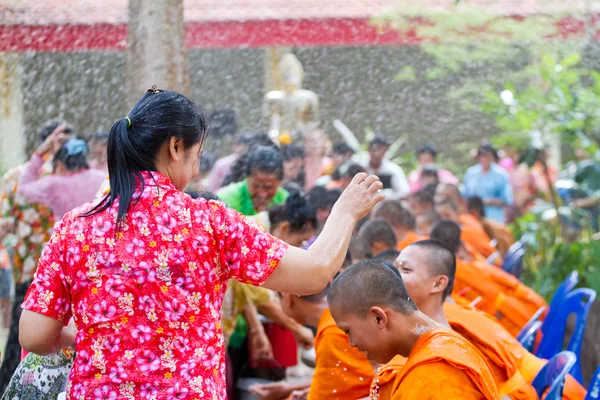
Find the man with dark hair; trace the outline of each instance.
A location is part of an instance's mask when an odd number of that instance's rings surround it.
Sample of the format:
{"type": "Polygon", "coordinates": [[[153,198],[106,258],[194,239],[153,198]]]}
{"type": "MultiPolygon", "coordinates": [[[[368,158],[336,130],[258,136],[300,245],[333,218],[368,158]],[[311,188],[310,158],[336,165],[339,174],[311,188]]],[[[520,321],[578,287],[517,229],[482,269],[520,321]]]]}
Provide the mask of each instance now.
{"type": "Polygon", "coordinates": [[[435,171],[435,176],[439,182],[458,184],[458,180],[450,171],[437,168],[436,163],[437,152],[434,145],[430,144],[426,144],[416,149],[416,155],[418,164],[418,168],[410,173],[408,177],[408,181],[411,188],[411,193],[415,193],[423,188],[429,183],[425,178],[426,176],[432,176],[430,171],[435,171]]]}
{"type": "Polygon", "coordinates": [[[428,398],[450,400],[481,399],[498,400],[498,392],[492,373],[477,349],[464,338],[450,329],[447,323],[440,324],[421,312],[409,296],[400,273],[386,261],[371,260],[357,263],[339,275],[332,284],[328,298],[332,315],[339,328],[347,334],[351,344],[364,352],[370,360],[382,364],[388,364],[397,355],[406,358],[405,366],[398,370],[385,396],[379,397],[377,382],[371,394],[372,398],[400,399],[413,400],[428,398]]]}
{"type": "Polygon", "coordinates": [[[342,190],[329,190],[323,187],[317,186],[307,194],[309,202],[317,212],[317,220],[320,228],[323,226],[330,214],[333,206],[342,194],[342,190]]]}
{"type": "Polygon", "coordinates": [[[407,246],[417,241],[422,240],[415,232],[415,217],[410,211],[403,207],[400,201],[394,200],[385,200],[377,206],[372,213],[374,218],[382,218],[389,222],[393,227],[395,233],[398,240],[397,245],[397,249],[401,250],[407,246]]]}
{"type": "Polygon", "coordinates": [[[370,246],[372,256],[376,256],[381,253],[388,250],[397,250],[397,243],[398,241],[392,225],[386,220],[381,218],[377,218],[367,221],[360,229],[358,235],[359,239],[370,246]]]}
{"type": "Polygon", "coordinates": [[[534,291],[520,282],[517,278],[501,269],[475,259],[465,250],[460,238],[461,234],[460,228],[455,222],[448,220],[440,220],[433,228],[430,235],[431,239],[436,240],[448,247],[457,256],[456,278],[453,292],[458,295],[455,300],[466,303],[478,300],[477,308],[497,317],[501,324],[512,334],[516,336],[522,328],[537,311],[540,307],[547,307],[547,303],[534,291]]]}
{"type": "Polygon", "coordinates": [[[386,158],[386,154],[390,147],[391,143],[388,138],[382,135],[377,135],[369,142],[369,152],[370,158],[363,166],[369,174],[377,175],[381,180],[384,185],[384,189],[387,189],[390,193],[389,198],[396,199],[402,198],[410,194],[410,188],[402,168],[392,162],[386,158]]]}
{"type": "MultiPolygon", "coordinates": [[[[456,269],[456,261],[453,253],[439,242],[429,240],[415,243],[404,250],[394,264],[400,272],[408,293],[422,312],[437,322],[444,325],[449,323],[452,329],[463,336],[478,349],[490,368],[496,382],[500,395],[515,400],[525,400],[537,398],[535,390],[523,374],[530,376],[529,372],[520,370],[524,362],[529,358],[538,359],[526,351],[520,343],[493,318],[482,312],[450,302],[445,302],[452,291],[456,269]]],[[[389,366],[383,367],[378,374],[376,379],[379,389],[380,398],[389,398],[395,376],[407,360],[397,356],[389,366]]]]}
{"type": "MultiPolygon", "coordinates": [[[[28,162],[8,171],[2,178],[0,186],[0,243],[6,235],[11,233],[16,239],[16,245],[11,250],[12,257],[13,283],[15,287],[15,295],[12,312],[12,322],[0,372],[0,393],[3,393],[20,361],[21,349],[18,338],[18,328],[22,302],[36,271],[39,258],[45,245],[49,241],[55,218],[50,208],[37,203],[29,203],[22,197],[17,195],[19,181],[28,164],[28,162]]],[[[73,127],[60,119],[53,119],[46,122],[39,130],[37,144],[41,145],[55,132],[62,132],[62,140],[54,142],[54,146],[62,146],[73,134],[73,127]]],[[[46,159],[41,176],[50,175],[53,171],[52,159],[46,159]]],[[[54,154],[58,148],[49,153],[54,154]]]]}

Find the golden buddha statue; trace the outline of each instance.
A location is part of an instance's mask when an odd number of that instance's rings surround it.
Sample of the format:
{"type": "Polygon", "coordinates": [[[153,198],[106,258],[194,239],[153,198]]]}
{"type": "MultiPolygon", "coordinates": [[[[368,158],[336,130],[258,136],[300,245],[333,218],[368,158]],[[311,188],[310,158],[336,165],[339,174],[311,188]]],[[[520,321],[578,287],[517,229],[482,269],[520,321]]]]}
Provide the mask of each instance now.
{"type": "Polygon", "coordinates": [[[264,98],[263,105],[263,112],[269,119],[269,134],[273,140],[278,141],[281,136],[301,137],[306,132],[318,126],[319,114],[319,100],[316,93],[302,88],[304,73],[303,67],[294,54],[286,54],[282,58],[278,66],[283,84],[281,90],[275,90],[267,93],[264,98]]]}

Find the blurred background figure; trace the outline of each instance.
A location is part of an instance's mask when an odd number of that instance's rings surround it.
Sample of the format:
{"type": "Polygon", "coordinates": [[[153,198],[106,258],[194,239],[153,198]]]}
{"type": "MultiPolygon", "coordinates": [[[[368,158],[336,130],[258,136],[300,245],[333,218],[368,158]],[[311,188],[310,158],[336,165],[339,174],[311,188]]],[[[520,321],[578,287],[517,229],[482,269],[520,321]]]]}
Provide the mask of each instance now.
{"type": "Polygon", "coordinates": [[[93,134],[89,143],[89,164],[90,168],[99,170],[104,172],[108,175],[107,156],[107,146],[108,142],[109,132],[103,131],[98,131],[93,134]]]}
{"type": "Polygon", "coordinates": [[[416,152],[418,166],[416,170],[411,172],[408,177],[408,181],[412,194],[427,186],[430,181],[428,180],[424,183],[422,175],[424,171],[429,171],[430,177],[432,173],[431,171],[437,171],[437,182],[449,183],[457,185],[459,181],[450,171],[438,168],[436,164],[437,152],[435,146],[431,144],[426,144],[426,145],[419,147],[416,152]]]}
{"type": "Polygon", "coordinates": [[[376,135],[369,143],[368,151],[369,155],[369,159],[363,165],[368,174],[373,174],[378,176],[384,185],[384,188],[388,194],[387,197],[391,199],[397,199],[407,197],[410,193],[410,188],[405,175],[401,167],[395,164],[386,158],[386,154],[391,146],[391,143],[388,138],[382,135],[376,135]]]}

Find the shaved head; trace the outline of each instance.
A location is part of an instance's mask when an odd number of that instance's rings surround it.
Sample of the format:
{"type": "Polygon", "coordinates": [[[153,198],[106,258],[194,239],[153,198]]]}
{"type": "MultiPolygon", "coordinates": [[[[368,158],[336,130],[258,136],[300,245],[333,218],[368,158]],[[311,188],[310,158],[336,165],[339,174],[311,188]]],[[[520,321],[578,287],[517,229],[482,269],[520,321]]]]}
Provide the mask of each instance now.
{"type": "Polygon", "coordinates": [[[369,260],[359,262],[341,273],[333,282],[328,297],[330,307],[334,306],[343,312],[365,317],[372,307],[389,307],[402,314],[408,315],[417,311],[417,307],[409,296],[400,274],[391,263],[381,260],[369,260]]]}
{"type": "Polygon", "coordinates": [[[453,221],[447,220],[439,220],[433,227],[430,233],[430,238],[439,242],[445,246],[455,254],[457,253],[460,247],[461,243],[460,234],[461,236],[461,230],[457,223],[453,221]]]}
{"type": "Polygon", "coordinates": [[[406,248],[408,249],[417,248],[424,257],[425,264],[430,276],[429,277],[443,275],[448,277],[448,283],[443,293],[443,300],[452,293],[455,278],[456,268],[456,258],[454,253],[447,247],[443,244],[435,240],[424,240],[413,243],[406,248]]]}
{"type": "Polygon", "coordinates": [[[411,212],[403,207],[400,201],[392,200],[386,200],[377,205],[373,212],[373,217],[385,219],[395,227],[398,228],[403,228],[411,230],[414,230],[415,226],[415,217],[411,212]]]}

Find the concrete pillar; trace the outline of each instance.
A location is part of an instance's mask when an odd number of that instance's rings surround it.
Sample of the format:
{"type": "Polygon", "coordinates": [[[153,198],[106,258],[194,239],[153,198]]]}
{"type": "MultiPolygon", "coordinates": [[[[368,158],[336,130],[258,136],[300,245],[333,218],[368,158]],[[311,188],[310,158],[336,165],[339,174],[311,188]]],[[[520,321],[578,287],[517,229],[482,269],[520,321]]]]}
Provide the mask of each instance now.
{"type": "Polygon", "coordinates": [[[131,107],[139,97],[154,84],[158,88],[176,91],[188,96],[190,95],[190,83],[188,66],[187,51],[185,47],[185,35],[183,9],[183,0],[129,0],[128,46],[127,51],[126,82],[128,97],[128,103],[131,107]]]}
{"type": "Polygon", "coordinates": [[[23,104],[21,58],[20,54],[10,53],[0,53],[0,172],[3,172],[10,168],[18,165],[25,161],[26,156],[25,151],[26,142],[23,115],[23,104]]]}

